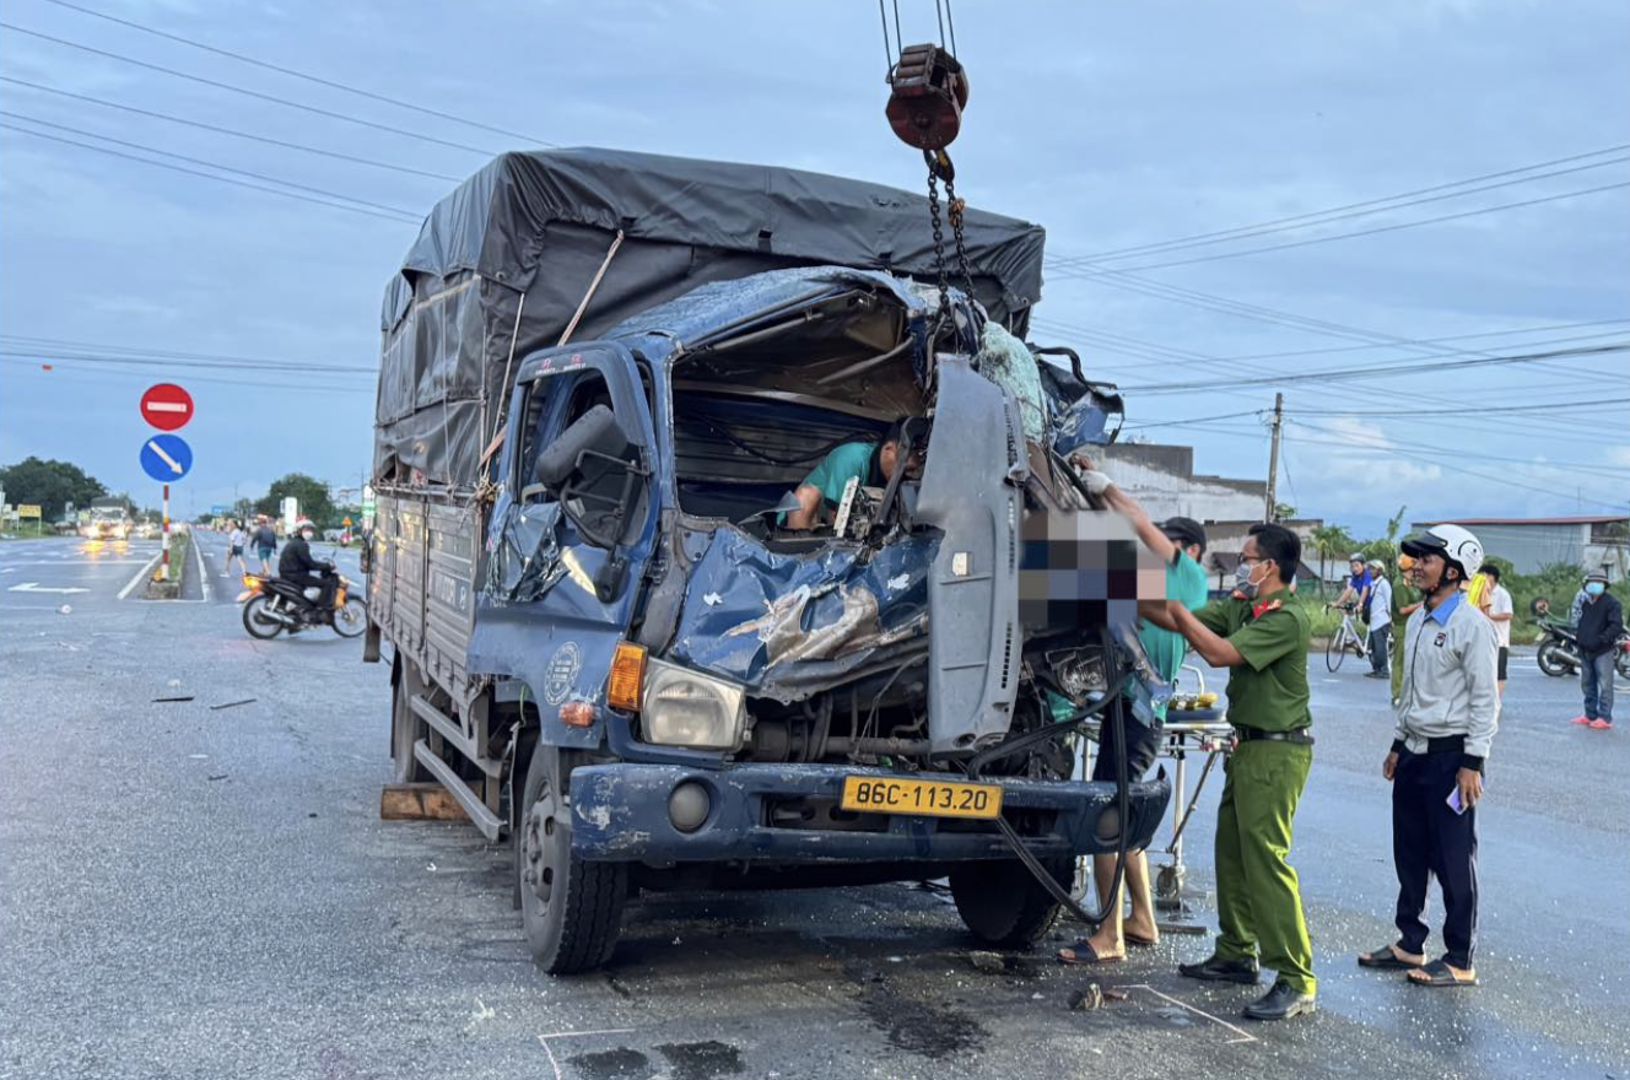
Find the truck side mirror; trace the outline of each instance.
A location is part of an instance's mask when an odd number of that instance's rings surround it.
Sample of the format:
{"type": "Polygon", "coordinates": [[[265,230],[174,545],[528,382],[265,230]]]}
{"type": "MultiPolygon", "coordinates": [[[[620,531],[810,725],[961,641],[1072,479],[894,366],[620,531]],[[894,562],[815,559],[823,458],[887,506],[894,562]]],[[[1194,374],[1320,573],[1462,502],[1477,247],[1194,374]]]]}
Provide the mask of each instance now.
{"type": "Polygon", "coordinates": [[[540,452],[533,469],[535,480],[549,489],[557,490],[578,473],[583,473],[581,483],[590,484],[602,476],[619,461],[630,461],[632,448],[612,410],[604,405],[596,405],[577,419],[557,438],[540,452]]]}

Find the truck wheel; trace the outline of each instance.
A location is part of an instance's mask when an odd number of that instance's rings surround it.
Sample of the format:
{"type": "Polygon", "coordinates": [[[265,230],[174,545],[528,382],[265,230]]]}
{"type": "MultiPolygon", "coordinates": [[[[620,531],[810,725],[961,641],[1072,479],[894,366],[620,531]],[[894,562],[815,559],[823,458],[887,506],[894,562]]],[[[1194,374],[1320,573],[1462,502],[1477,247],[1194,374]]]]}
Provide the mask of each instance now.
{"type": "MultiPolygon", "coordinates": [[[[959,913],[968,929],[988,943],[1005,947],[1031,946],[1050,931],[1062,908],[1022,863],[1014,862],[972,863],[951,873],[949,879],[952,895],[959,913]]],[[[1072,883],[1074,865],[1071,859],[1055,859],[1044,862],[1055,880],[1068,891],[1072,883]]]]}
{"type": "Polygon", "coordinates": [[[559,751],[551,746],[539,746],[533,753],[527,774],[517,834],[517,870],[524,932],[536,963],[550,974],[568,974],[594,969],[609,959],[615,947],[628,888],[626,867],[622,864],[587,862],[572,854],[570,808],[562,789],[559,751]]]}
{"type": "Polygon", "coordinates": [[[413,748],[425,725],[409,706],[411,692],[409,674],[404,670],[397,680],[392,699],[392,742],[393,782],[398,783],[411,783],[430,780],[431,776],[415,757],[413,748]]]}

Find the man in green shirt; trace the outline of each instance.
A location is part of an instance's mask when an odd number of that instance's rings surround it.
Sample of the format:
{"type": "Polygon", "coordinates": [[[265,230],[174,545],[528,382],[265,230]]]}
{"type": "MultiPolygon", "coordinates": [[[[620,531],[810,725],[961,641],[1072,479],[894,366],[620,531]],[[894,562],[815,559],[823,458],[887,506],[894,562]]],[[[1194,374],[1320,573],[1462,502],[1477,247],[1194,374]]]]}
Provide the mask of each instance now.
{"type": "MultiPolygon", "coordinates": [[[[785,527],[796,530],[811,529],[835,512],[851,479],[857,479],[861,487],[882,487],[889,481],[898,465],[902,430],[905,419],[892,423],[881,442],[856,441],[841,444],[833,449],[795,490],[801,508],[785,514],[785,527]]],[[[906,464],[908,476],[914,478],[921,475],[925,446],[914,445],[906,464]]]]}
{"type": "MultiPolygon", "coordinates": [[[[1208,595],[1207,576],[1199,562],[1207,545],[1204,527],[1189,517],[1174,517],[1156,525],[1138,502],[1093,468],[1090,460],[1079,456],[1073,459],[1089,492],[1102,500],[1104,506],[1130,520],[1141,541],[1166,564],[1165,597],[1192,611],[1205,607],[1208,595]]],[[[1123,926],[1121,894],[1110,895],[1117,859],[1113,854],[1094,856],[1094,875],[1105,918],[1093,935],[1058,953],[1065,963],[1100,963],[1124,960],[1127,943],[1144,947],[1156,944],[1158,937],[1145,851],[1127,852],[1124,875],[1131,898],[1132,913],[1123,926]]],[[[1138,635],[1154,670],[1167,682],[1175,682],[1187,653],[1187,643],[1180,634],[1143,621],[1138,635]]],[[[1156,724],[1150,727],[1128,724],[1127,775],[1134,781],[1142,779],[1158,755],[1166,709],[1164,701],[1156,707],[1156,724]]],[[[1112,726],[1102,728],[1092,779],[1114,782],[1117,755],[1112,726]]]]}
{"type": "Polygon", "coordinates": [[[1237,745],[1226,766],[1226,781],[1218,811],[1215,853],[1220,934],[1213,955],[1201,963],[1180,965],[1181,974],[1198,979],[1256,984],[1260,962],[1278,974],[1271,990],[1243,1011],[1248,1019],[1279,1020],[1314,1011],[1316,990],[1311,948],[1295,871],[1288,863],[1295,811],[1310,771],[1312,743],[1307,671],[1310,619],[1288,591],[1300,559],[1300,539],[1278,524],[1253,525],[1243,550],[1232,595],[1192,614],[1175,603],[1140,605],[1149,620],[1179,632],[1210,665],[1230,668],[1228,718],[1237,732],[1237,745]]]}

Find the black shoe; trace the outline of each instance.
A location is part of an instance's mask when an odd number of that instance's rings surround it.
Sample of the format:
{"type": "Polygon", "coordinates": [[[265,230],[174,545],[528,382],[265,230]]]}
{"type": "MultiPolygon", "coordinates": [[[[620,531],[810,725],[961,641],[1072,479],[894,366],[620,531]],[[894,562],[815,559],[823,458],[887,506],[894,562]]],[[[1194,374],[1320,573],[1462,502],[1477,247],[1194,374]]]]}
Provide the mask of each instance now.
{"type": "Polygon", "coordinates": [[[1298,993],[1286,982],[1278,981],[1266,994],[1243,1010],[1243,1016],[1249,1019],[1264,1021],[1284,1020],[1303,1014],[1310,1014],[1316,1011],[1315,995],[1298,993]]]}
{"type": "Polygon", "coordinates": [[[1383,671],[1373,671],[1366,673],[1365,677],[1378,679],[1385,678],[1390,679],[1390,673],[1383,671]]]}
{"type": "Polygon", "coordinates": [[[1208,981],[1223,981],[1249,985],[1257,984],[1260,977],[1260,968],[1256,960],[1223,960],[1214,955],[1199,963],[1178,965],[1180,974],[1187,977],[1208,981]]]}

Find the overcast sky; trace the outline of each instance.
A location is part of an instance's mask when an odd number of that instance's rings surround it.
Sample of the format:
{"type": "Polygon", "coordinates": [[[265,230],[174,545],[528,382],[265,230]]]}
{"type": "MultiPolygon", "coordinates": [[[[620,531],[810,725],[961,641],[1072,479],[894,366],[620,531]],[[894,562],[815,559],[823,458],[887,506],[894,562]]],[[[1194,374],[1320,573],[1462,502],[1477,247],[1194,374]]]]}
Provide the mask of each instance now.
{"type": "MultiPolygon", "coordinates": [[[[1258,412],[1284,389],[1289,422],[1280,491],[1301,512],[1372,530],[1404,503],[1410,518],[1607,512],[1630,504],[1630,405],[1597,403],[1630,397],[1630,353],[1464,368],[1434,362],[1630,342],[1630,186],[1630,84],[1630,5],[1610,0],[1565,3],[1404,0],[1124,4],[1001,4],[961,1],[953,15],[973,94],[956,151],[961,191],[973,204],[1045,224],[1051,264],[1033,340],[1076,345],[1093,373],[1130,387],[1128,434],[1195,445],[1200,471],[1261,478],[1268,451],[1258,412]],[[1566,159],[1576,160],[1428,194],[1414,205],[1215,243],[1101,256],[1566,159]],[[1404,362],[1420,362],[1361,382],[1306,380],[1307,372],[1404,362]],[[1418,416],[1418,409],[1509,409],[1557,402],[1548,410],[1418,416]],[[1228,382],[1184,392],[1156,385],[1228,382]],[[1376,343],[1448,338],[1422,347],[1376,343]]],[[[481,130],[267,70],[41,0],[10,0],[0,19],[31,32],[407,132],[385,132],[0,28],[0,76],[125,106],[126,110],[0,80],[0,463],[33,454],[75,460],[108,485],[154,501],[138,466],[140,389],[166,376],[194,391],[199,419],[185,430],[197,458],[180,510],[263,493],[270,478],[295,469],[354,486],[369,463],[380,296],[429,205],[496,151],[545,145],[596,145],[817,169],[920,190],[921,160],[884,123],[884,46],[875,3],[374,3],[74,0],[88,9],[508,131],[481,130]],[[347,369],[334,375],[105,363],[112,352],[310,361],[347,369]],[[262,175],[258,178],[170,158],[179,167],[317,199],[346,196],[342,210],[15,131],[15,127],[146,158],[150,148],[262,175]],[[128,111],[138,109],[362,159],[328,157],[128,111]]],[[[899,0],[908,42],[938,37],[932,3],[899,0]]]]}

